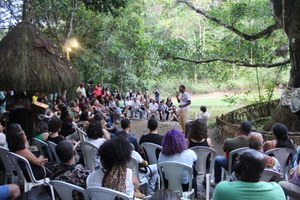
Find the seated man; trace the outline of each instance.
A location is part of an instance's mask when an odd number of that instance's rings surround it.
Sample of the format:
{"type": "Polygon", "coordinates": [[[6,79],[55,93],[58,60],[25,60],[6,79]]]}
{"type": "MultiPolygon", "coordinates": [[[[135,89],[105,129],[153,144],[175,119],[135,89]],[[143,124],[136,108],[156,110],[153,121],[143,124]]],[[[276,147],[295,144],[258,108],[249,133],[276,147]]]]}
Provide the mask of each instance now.
{"type": "Polygon", "coordinates": [[[226,157],[222,156],[217,156],[215,160],[214,171],[215,175],[215,179],[214,183],[211,184],[213,185],[218,184],[221,180],[222,168],[228,170],[228,164],[227,160],[230,152],[236,149],[244,147],[249,147],[249,143],[248,134],[250,133],[251,129],[251,123],[247,121],[242,121],[239,126],[237,130],[237,133],[235,138],[229,138],[225,140],[223,145],[223,149],[226,155],[226,157]]]}
{"type": "Polygon", "coordinates": [[[159,114],[158,109],[158,104],[152,99],[150,99],[149,107],[148,112],[149,113],[148,117],[152,115],[150,114],[156,114],[154,115],[159,114]]]}
{"type": "Polygon", "coordinates": [[[277,183],[273,182],[265,182],[259,181],[265,167],[265,158],[263,154],[258,151],[251,149],[247,149],[239,156],[239,160],[235,166],[235,172],[238,178],[238,181],[229,182],[225,181],[220,182],[216,187],[213,194],[213,200],[241,200],[239,199],[248,200],[266,199],[277,200],[285,200],[285,196],[283,191],[281,187],[277,183]]]}
{"type": "Polygon", "coordinates": [[[261,134],[257,132],[251,132],[249,135],[249,147],[252,149],[254,149],[263,153],[266,161],[266,169],[270,169],[280,173],[280,169],[281,167],[279,161],[274,157],[270,156],[266,154],[264,154],[263,149],[263,145],[264,143],[263,138],[261,134]]]}
{"type": "MultiPolygon", "coordinates": [[[[66,140],[62,140],[56,147],[56,152],[58,156],[62,163],[59,164],[55,166],[50,177],[51,180],[58,180],[67,182],[81,187],[86,188],[86,179],[91,172],[90,170],[86,170],[81,164],[76,164],[75,159],[76,155],[76,151],[72,143],[66,140]]],[[[83,196],[80,195],[82,194],[74,193],[73,198],[74,199],[83,199],[83,196]]]]}
{"type": "Polygon", "coordinates": [[[201,106],[200,109],[201,112],[197,114],[197,119],[200,119],[198,118],[205,120],[203,121],[207,124],[208,119],[212,116],[211,115],[207,110],[206,106],[201,106]]]}
{"type": "Polygon", "coordinates": [[[14,184],[10,184],[6,185],[1,185],[0,188],[0,199],[3,200],[11,199],[12,200],[17,199],[20,195],[20,190],[18,185],[14,184]]]}
{"type": "Polygon", "coordinates": [[[145,135],[142,135],[139,141],[139,145],[140,144],[147,142],[153,143],[158,145],[162,146],[162,144],[163,136],[158,133],[158,122],[156,118],[155,117],[151,117],[148,121],[148,128],[150,131],[151,132],[145,135]]]}
{"type": "Polygon", "coordinates": [[[141,104],[139,100],[135,97],[133,99],[131,113],[131,118],[133,118],[137,111],[139,114],[139,118],[142,119],[143,115],[143,110],[141,108],[141,104]]]}
{"type": "Polygon", "coordinates": [[[116,136],[125,136],[134,147],[134,150],[138,152],[140,152],[140,147],[139,147],[137,139],[132,135],[130,134],[131,124],[130,120],[126,118],[125,118],[121,120],[121,127],[123,130],[117,133],[116,136]]]}

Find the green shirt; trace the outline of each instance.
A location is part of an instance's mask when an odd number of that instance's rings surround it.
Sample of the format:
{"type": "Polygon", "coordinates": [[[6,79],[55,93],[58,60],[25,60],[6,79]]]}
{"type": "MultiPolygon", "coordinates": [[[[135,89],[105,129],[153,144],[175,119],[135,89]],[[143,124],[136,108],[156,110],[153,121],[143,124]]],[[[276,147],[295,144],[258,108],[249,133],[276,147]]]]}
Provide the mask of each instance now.
{"type": "Polygon", "coordinates": [[[213,200],[285,200],[285,195],[282,189],[277,183],[273,182],[253,182],[233,181],[235,182],[222,181],[217,185],[213,194],[213,200]]]}

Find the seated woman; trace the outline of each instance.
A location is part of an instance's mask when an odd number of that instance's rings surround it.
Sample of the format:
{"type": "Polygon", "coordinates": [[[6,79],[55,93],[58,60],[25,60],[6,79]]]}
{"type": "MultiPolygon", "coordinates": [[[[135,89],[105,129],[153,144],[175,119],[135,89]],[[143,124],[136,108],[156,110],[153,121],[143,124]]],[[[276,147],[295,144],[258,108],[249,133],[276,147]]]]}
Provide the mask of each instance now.
{"type": "Polygon", "coordinates": [[[43,141],[47,141],[49,135],[48,130],[48,128],[49,118],[44,115],[40,115],[38,116],[39,120],[39,121],[36,128],[36,133],[35,138],[36,138],[43,141]]]}
{"type": "MultiPolygon", "coordinates": [[[[193,167],[194,162],[197,160],[197,156],[193,150],[187,149],[187,144],[183,133],[178,130],[171,130],[166,133],[166,134],[163,140],[162,148],[162,152],[159,156],[158,162],[173,161],[180,162],[184,164],[186,164],[192,167],[193,167]]],[[[183,189],[185,192],[188,188],[188,182],[189,184],[188,176],[187,172],[184,171],[182,175],[182,181],[183,189]]]]}
{"type": "Polygon", "coordinates": [[[61,113],[60,120],[62,121],[62,125],[60,133],[60,135],[64,136],[65,138],[69,136],[71,140],[72,138],[73,140],[73,133],[75,138],[76,135],[79,135],[75,132],[75,128],[74,128],[72,123],[73,119],[71,114],[68,111],[66,106],[63,106],[61,109],[61,113]]]}
{"type": "Polygon", "coordinates": [[[130,143],[125,138],[121,137],[116,138],[105,142],[100,147],[98,152],[100,157],[101,163],[103,168],[95,171],[90,174],[88,179],[87,186],[88,187],[96,186],[105,187],[121,192],[126,193],[132,200],[134,197],[134,189],[138,188],[139,184],[138,180],[133,173],[131,169],[126,168],[126,164],[130,161],[131,157],[131,151],[132,151],[130,143]]]}
{"type": "MultiPolygon", "coordinates": [[[[98,122],[92,122],[89,126],[86,133],[87,133],[88,139],[87,137],[86,141],[91,143],[98,147],[99,148],[106,140],[107,139],[103,138],[103,133],[101,124],[98,122]]],[[[95,168],[98,169],[99,169],[100,165],[100,161],[98,157],[98,152],[94,152],[93,160],[95,165],[95,168]]]]}
{"type": "MultiPolygon", "coordinates": [[[[49,176],[50,172],[43,167],[47,162],[49,160],[41,155],[37,157],[29,150],[28,145],[27,138],[24,132],[20,126],[19,124],[12,124],[7,127],[6,134],[7,132],[6,139],[7,137],[8,148],[10,151],[22,156],[28,160],[31,166],[34,175],[37,180],[39,180],[49,176]]],[[[23,172],[26,177],[28,181],[29,179],[28,173],[26,173],[26,169],[25,164],[22,168],[23,172]]]]}
{"type": "Polygon", "coordinates": [[[200,146],[211,147],[213,146],[212,142],[210,138],[208,138],[207,131],[207,127],[205,121],[201,119],[197,119],[193,121],[191,129],[189,138],[188,140],[189,144],[189,148],[196,146],[200,146]]]}
{"type": "Polygon", "coordinates": [[[50,141],[56,144],[57,144],[63,140],[64,140],[64,137],[58,134],[59,130],[60,131],[62,124],[61,120],[56,116],[54,115],[50,120],[48,126],[49,135],[48,137],[48,141],[50,141]]]}
{"type": "Polygon", "coordinates": [[[263,148],[265,152],[271,149],[276,148],[288,148],[295,149],[295,147],[292,141],[288,137],[288,130],[286,126],[284,124],[280,123],[275,123],[272,128],[273,134],[275,138],[276,139],[266,141],[263,148]]]}

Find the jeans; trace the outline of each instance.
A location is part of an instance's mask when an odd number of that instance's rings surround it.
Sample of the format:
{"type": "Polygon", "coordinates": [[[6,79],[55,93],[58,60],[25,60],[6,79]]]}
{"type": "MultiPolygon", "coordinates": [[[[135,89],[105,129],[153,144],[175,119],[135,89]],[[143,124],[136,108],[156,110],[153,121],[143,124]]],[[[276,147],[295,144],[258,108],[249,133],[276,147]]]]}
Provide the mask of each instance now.
{"type": "Polygon", "coordinates": [[[148,165],[149,169],[147,171],[146,176],[148,176],[150,178],[149,183],[149,192],[151,196],[153,194],[155,189],[155,185],[157,181],[159,178],[159,176],[157,166],[156,164],[151,164],[153,165],[148,165]]]}
{"type": "Polygon", "coordinates": [[[143,110],[142,109],[132,108],[131,113],[131,118],[133,118],[135,113],[138,112],[139,112],[139,118],[142,119],[143,115],[143,110]]]}
{"type": "Polygon", "coordinates": [[[222,168],[225,168],[223,169],[228,170],[228,164],[227,159],[223,156],[217,156],[215,159],[214,169],[215,183],[219,183],[221,181],[222,173],[222,168]]]}

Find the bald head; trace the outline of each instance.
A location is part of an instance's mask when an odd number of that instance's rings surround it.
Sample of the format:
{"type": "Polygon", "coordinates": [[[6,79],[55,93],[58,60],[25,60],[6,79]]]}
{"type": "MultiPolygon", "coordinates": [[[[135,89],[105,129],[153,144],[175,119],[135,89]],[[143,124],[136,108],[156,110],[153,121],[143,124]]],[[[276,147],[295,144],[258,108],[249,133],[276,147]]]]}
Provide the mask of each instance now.
{"type": "Polygon", "coordinates": [[[256,150],[252,149],[247,149],[239,156],[239,160],[237,162],[235,166],[235,171],[239,178],[239,180],[247,182],[258,182],[265,167],[265,160],[264,155],[260,152],[256,150]]]}
{"type": "Polygon", "coordinates": [[[252,132],[248,135],[249,139],[249,147],[252,149],[259,150],[257,151],[263,152],[263,138],[261,134],[257,132],[252,132]]]}

